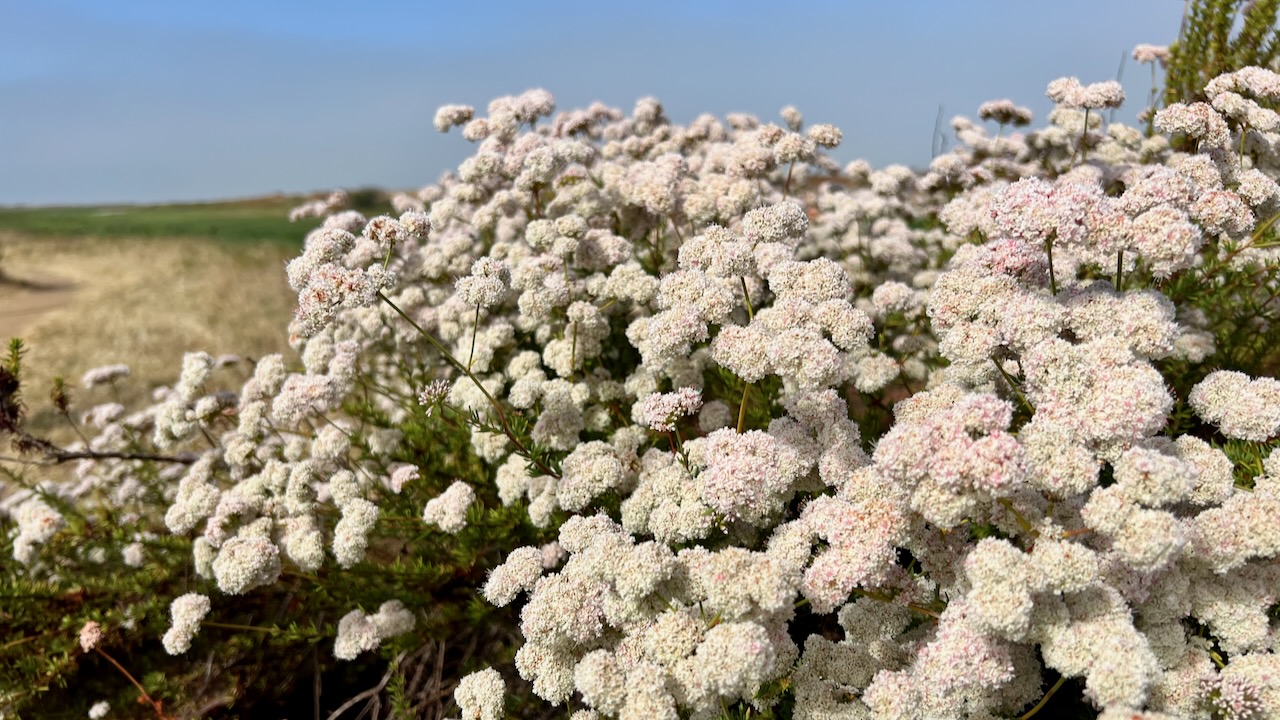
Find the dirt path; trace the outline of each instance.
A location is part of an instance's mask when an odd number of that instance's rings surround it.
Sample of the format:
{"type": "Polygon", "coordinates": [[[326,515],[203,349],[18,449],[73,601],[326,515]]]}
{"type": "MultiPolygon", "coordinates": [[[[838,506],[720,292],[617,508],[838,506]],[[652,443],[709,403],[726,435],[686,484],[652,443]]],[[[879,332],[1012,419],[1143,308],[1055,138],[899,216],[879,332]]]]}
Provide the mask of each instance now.
{"type": "Polygon", "coordinates": [[[0,275],[0,343],[7,344],[9,338],[19,336],[46,314],[71,302],[76,293],[77,287],[73,281],[53,276],[24,273],[20,275],[0,275]]]}

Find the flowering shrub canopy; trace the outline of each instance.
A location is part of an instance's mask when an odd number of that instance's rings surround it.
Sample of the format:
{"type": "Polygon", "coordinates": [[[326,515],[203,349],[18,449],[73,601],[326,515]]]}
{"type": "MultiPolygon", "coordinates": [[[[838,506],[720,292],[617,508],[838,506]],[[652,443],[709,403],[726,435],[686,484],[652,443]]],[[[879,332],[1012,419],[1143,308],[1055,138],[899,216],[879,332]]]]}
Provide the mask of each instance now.
{"type": "MultiPolygon", "coordinates": [[[[1268,454],[1280,430],[1280,383],[1241,333],[1270,333],[1280,258],[1271,228],[1280,210],[1280,75],[1250,67],[1208,83],[1209,102],[1171,105],[1154,113],[1154,129],[1190,142],[1193,152],[1173,152],[1167,136],[1106,123],[1099,112],[1124,100],[1117,84],[1054,80],[1047,126],[1022,134],[1030,113],[1007,100],[984,104],[978,116],[1000,123],[1001,134],[957,117],[958,146],[922,171],[835,164],[821,152],[840,143],[840,131],[784,110],[785,127],[740,114],[674,125],[651,97],[627,113],[601,105],[558,113],[544,90],[495,100],[485,112],[448,105],[435,116],[438,130],[460,127],[476,152],[438,183],[397,201],[399,217],[340,212],[341,197],[295,211],[327,218],[286,271],[300,303],[289,333],[299,358],[260,357],[239,389],[222,389],[214,357],[188,353],[178,382],[137,413],[104,404],[86,414],[94,428],[76,484],[15,491],[2,505],[13,520],[12,555],[34,578],[57,572],[41,551],[64,527],[57,503],[100,503],[142,515],[158,486],[168,533],[189,539],[199,591],[175,599],[164,648],[182,654],[226,598],[401,566],[399,556],[499,547],[469,591],[520,611],[515,671],[537,697],[588,718],[714,718],[733,706],[808,718],[1015,717],[1035,705],[1055,679],[1076,679],[1103,717],[1280,717],[1280,462],[1268,454]]],[[[432,597],[401,592],[340,615],[331,655],[345,661],[430,626],[432,597]]],[[[502,718],[505,678],[487,668],[460,681],[454,696],[464,718],[502,718]]],[[[85,375],[85,386],[114,381],[128,371],[108,367],[85,375]]]]}

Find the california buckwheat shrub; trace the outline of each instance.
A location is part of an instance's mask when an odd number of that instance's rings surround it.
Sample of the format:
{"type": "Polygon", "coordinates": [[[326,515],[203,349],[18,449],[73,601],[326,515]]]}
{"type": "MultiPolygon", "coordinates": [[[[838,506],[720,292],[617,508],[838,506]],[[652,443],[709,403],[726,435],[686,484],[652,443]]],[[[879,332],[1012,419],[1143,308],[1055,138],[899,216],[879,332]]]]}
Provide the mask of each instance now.
{"type": "MultiPolygon", "coordinates": [[[[1173,104],[1155,113],[1152,134],[1102,119],[1124,99],[1117,84],[1054,80],[1046,92],[1056,105],[1041,129],[1011,100],[983,104],[979,121],[953,120],[958,145],[922,170],[830,161],[841,132],[785,108],[780,125],[743,115],[674,124],[652,97],[626,112],[600,105],[558,113],[545,90],[439,110],[434,125],[476,144],[474,154],[436,184],[398,201],[399,217],[316,210],[326,217],[285,271],[300,300],[289,334],[298,357],[267,356],[234,379],[206,353],[187,354],[180,380],[134,417],[108,407],[90,414],[98,433],[77,455],[86,488],[109,488],[117,505],[141,513],[135,475],[155,481],[165,528],[190,551],[201,607],[176,604],[165,647],[185,651],[196,623],[256,600],[316,604],[305,629],[262,628],[295,639],[332,638],[334,659],[359,663],[375,650],[399,664],[465,629],[494,667],[461,678],[452,695],[464,718],[502,717],[507,685],[584,718],[838,717],[923,718],[1022,717],[1062,688],[1106,717],[1280,717],[1275,676],[1280,578],[1280,461],[1270,459],[1280,428],[1271,314],[1279,268],[1272,225],[1280,205],[1276,74],[1254,67],[1209,83],[1209,103],[1173,104]]],[[[57,491],[0,504],[17,521],[13,552],[38,574],[44,545],[58,541],[57,491]]]]}

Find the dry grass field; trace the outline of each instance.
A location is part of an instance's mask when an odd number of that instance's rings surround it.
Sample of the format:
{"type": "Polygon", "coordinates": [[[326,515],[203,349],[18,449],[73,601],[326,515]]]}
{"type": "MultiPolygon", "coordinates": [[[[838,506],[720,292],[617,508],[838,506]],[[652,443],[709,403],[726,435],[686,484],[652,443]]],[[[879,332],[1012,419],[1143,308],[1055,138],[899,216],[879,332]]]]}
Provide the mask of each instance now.
{"type": "MultiPolygon", "coordinates": [[[[127,363],[133,374],[118,400],[127,403],[141,399],[154,386],[174,381],[184,352],[195,350],[252,357],[288,349],[285,329],[295,300],[284,279],[283,264],[295,254],[306,227],[286,227],[294,242],[278,236],[252,242],[201,237],[195,232],[168,237],[101,234],[58,235],[38,229],[8,230],[0,213],[0,342],[20,336],[27,347],[24,388],[34,430],[58,431],[56,419],[48,410],[47,395],[53,377],[62,375],[74,389],[85,370],[106,364],[127,363]]],[[[86,403],[109,399],[95,394],[82,397],[86,403]]]]}

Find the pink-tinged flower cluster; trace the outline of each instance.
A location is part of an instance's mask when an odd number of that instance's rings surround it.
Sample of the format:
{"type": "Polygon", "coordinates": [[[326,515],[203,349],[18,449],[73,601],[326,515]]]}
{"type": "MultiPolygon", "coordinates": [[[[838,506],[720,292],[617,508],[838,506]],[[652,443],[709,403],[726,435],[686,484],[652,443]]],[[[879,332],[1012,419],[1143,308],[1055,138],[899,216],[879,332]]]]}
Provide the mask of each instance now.
{"type": "Polygon", "coordinates": [[[1031,467],[1027,453],[1015,437],[1007,432],[1012,416],[1012,405],[990,394],[962,395],[933,391],[916,395],[911,403],[929,405],[928,415],[921,423],[902,418],[880,441],[872,458],[878,472],[890,481],[901,484],[911,492],[911,508],[939,527],[950,528],[975,512],[981,504],[1013,495],[1022,489],[1029,480],[1031,467]]]}
{"type": "Polygon", "coordinates": [[[654,393],[642,399],[637,405],[640,422],[651,429],[660,432],[672,432],[675,428],[675,423],[679,418],[695,414],[703,405],[701,391],[686,386],[671,393],[654,393]]]}
{"type": "Polygon", "coordinates": [[[1132,58],[1136,61],[1143,64],[1149,64],[1158,63],[1162,66],[1166,65],[1171,57],[1169,47],[1162,45],[1140,44],[1135,46],[1131,54],[1132,58]]]}
{"type": "Polygon", "coordinates": [[[1193,388],[1188,397],[1189,404],[1203,420],[1217,426],[1222,433],[1228,437],[1261,442],[1269,439],[1280,433],[1280,381],[1269,377],[1253,379],[1242,373],[1234,371],[1215,371],[1207,376],[1193,388]]]}
{"type": "Polygon", "coordinates": [[[792,447],[779,441],[774,435],[754,429],[741,434],[731,429],[722,429],[709,434],[703,451],[706,467],[697,477],[700,497],[712,510],[729,519],[756,522],[779,510],[789,498],[793,483],[813,465],[792,447]]]}
{"type": "Polygon", "coordinates": [[[1098,109],[1119,107],[1123,103],[1124,93],[1120,83],[1113,81],[1105,81],[1083,86],[1078,79],[1074,77],[1056,79],[1047,86],[1046,95],[1057,104],[1066,107],[1089,109],[1098,109]]]}
{"type": "Polygon", "coordinates": [[[981,103],[978,110],[978,117],[983,120],[989,120],[994,121],[1001,125],[1022,126],[1029,125],[1033,116],[1030,109],[1018,105],[1008,98],[981,103]]]}
{"type": "Polygon", "coordinates": [[[1197,102],[1193,103],[1175,103],[1156,112],[1153,122],[1155,127],[1165,132],[1185,135],[1207,147],[1225,148],[1230,140],[1230,130],[1226,122],[1216,110],[1207,103],[1197,102]]]}
{"type": "Polygon", "coordinates": [[[291,287],[298,292],[298,307],[295,317],[296,330],[300,335],[309,337],[327,325],[341,309],[362,307],[373,303],[378,292],[394,285],[394,277],[380,265],[371,265],[364,270],[345,266],[346,255],[356,247],[356,238],[349,232],[336,228],[320,228],[309,235],[303,255],[288,264],[287,271],[291,287]]]}
{"type": "Polygon", "coordinates": [[[348,205],[350,201],[349,195],[344,190],[335,190],[323,199],[313,200],[302,204],[291,209],[288,215],[290,223],[307,218],[324,218],[333,217],[335,213],[348,205]]]}
{"type": "Polygon", "coordinates": [[[826,542],[826,547],[817,553],[804,571],[800,586],[801,592],[817,612],[828,613],[837,609],[849,599],[856,588],[880,586],[887,578],[886,571],[893,563],[898,545],[905,540],[908,526],[908,510],[906,498],[891,492],[887,498],[846,499],[835,496],[823,496],[815,499],[805,507],[798,522],[812,537],[826,542]]]}
{"type": "Polygon", "coordinates": [[[82,627],[79,633],[79,644],[82,650],[87,653],[96,647],[103,637],[103,631],[101,625],[95,621],[88,621],[82,627]]]}

